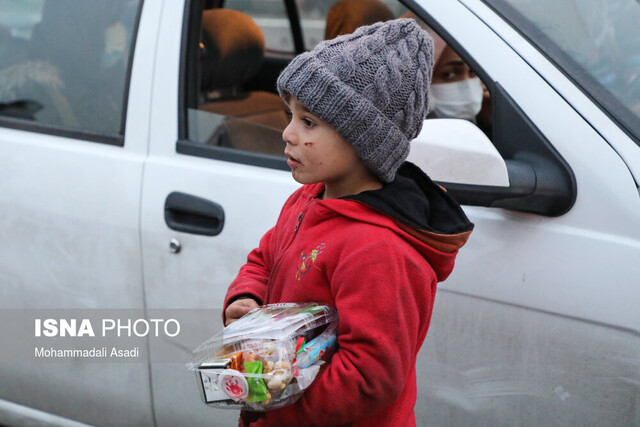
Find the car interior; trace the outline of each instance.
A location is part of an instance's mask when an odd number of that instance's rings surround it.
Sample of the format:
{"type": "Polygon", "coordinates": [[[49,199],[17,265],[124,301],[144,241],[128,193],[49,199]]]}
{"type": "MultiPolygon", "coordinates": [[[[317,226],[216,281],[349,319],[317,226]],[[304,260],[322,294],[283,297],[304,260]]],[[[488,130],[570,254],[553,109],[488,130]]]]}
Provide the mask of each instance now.
{"type": "Polygon", "coordinates": [[[95,0],[80,2],[75,0],[45,1],[41,0],[27,3],[24,7],[30,13],[30,20],[10,22],[10,28],[0,28],[0,50],[2,58],[0,62],[0,116],[14,117],[48,126],[80,129],[92,133],[122,137],[124,133],[124,103],[134,23],[139,4],[137,0],[128,0],[106,4],[95,0]]]}
{"type": "MultiPolygon", "coordinates": [[[[198,45],[197,52],[191,51],[192,56],[197,55],[197,65],[190,75],[189,84],[196,81],[198,90],[190,89],[188,139],[212,147],[281,156],[283,151],[281,133],[288,123],[285,106],[276,92],[276,79],[280,72],[299,50],[305,50],[304,41],[294,43],[295,52],[282,52],[267,49],[264,31],[249,14],[233,8],[240,2],[218,0],[205,2],[198,18],[201,28],[197,38],[193,36],[192,43],[198,45]]],[[[369,7],[363,7],[363,3],[350,0],[331,1],[331,8],[326,18],[325,37],[329,28],[337,34],[349,33],[361,25],[393,18],[393,13],[385,4],[377,0],[368,0],[369,7]],[[374,6],[379,8],[372,13],[374,6]]],[[[301,19],[295,1],[284,1],[282,12],[288,14],[281,19],[288,27],[281,30],[290,32],[295,42],[297,33],[301,32],[301,19]]],[[[197,20],[193,15],[192,22],[197,20]]]]}
{"type": "MultiPolygon", "coordinates": [[[[265,53],[265,39],[262,30],[249,16],[236,10],[217,8],[202,11],[202,36],[200,44],[199,74],[200,85],[198,110],[223,117],[221,128],[207,139],[206,144],[260,152],[270,154],[282,154],[282,142],[280,134],[287,124],[287,117],[283,103],[279,96],[272,91],[248,88],[248,83],[258,78],[265,53]]],[[[275,88],[275,81],[270,84],[275,88]]]]}

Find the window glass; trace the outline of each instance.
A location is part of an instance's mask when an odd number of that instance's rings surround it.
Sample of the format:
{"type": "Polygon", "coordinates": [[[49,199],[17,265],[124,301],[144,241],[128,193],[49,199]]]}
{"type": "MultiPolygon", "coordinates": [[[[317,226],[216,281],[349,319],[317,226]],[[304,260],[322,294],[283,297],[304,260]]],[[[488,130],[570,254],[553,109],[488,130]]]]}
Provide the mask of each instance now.
{"type": "MultiPolygon", "coordinates": [[[[296,0],[298,11],[300,16],[305,46],[307,50],[313,49],[318,43],[325,39],[327,22],[329,15],[329,11],[339,3],[344,3],[340,1],[308,0],[296,0]]],[[[397,1],[391,0],[381,0],[376,3],[382,3],[387,7],[391,17],[395,18],[399,17],[407,11],[407,8],[397,1]]],[[[359,0],[351,1],[351,4],[338,14],[343,21],[346,11],[353,10],[353,13],[362,13],[363,9],[358,4],[359,0]]],[[[376,16],[383,16],[378,13],[372,11],[371,5],[367,4],[365,6],[369,8],[369,19],[375,19],[376,16]]]]}
{"type": "Polygon", "coordinates": [[[123,135],[126,78],[129,65],[132,36],[140,0],[0,0],[0,116],[27,120],[40,124],[111,136],[123,135]]]}
{"type": "MultiPolygon", "coordinates": [[[[237,7],[208,9],[202,12],[199,54],[190,60],[197,70],[198,79],[185,77],[189,86],[199,81],[198,89],[192,87],[190,96],[197,96],[197,102],[188,102],[186,137],[188,141],[181,146],[189,146],[190,153],[228,160],[265,165],[264,159],[271,159],[269,166],[278,167],[277,160],[286,169],[283,153],[285,146],[281,135],[288,122],[285,106],[275,90],[277,76],[291,58],[284,55],[271,55],[264,49],[262,38],[265,26],[258,16],[265,16],[276,9],[273,2],[254,2],[247,0],[228,0],[225,5],[237,7]]],[[[448,48],[443,54],[442,67],[438,69],[442,91],[438,104],[432,95],[432,103],[440,108],[431,112],[430,117],[458,117],[474,122],[491,137],[491,99],[476,75],[452,49],[448,48]]],[[[303,29],[308,44],[319,42],[324,36],[324,22],[332,3],[311,0],[299,1],[303,29]]],[[[400,6],[387,9],[394,17],[404,14],[407,10],[400,6]]],[[[285,1],[277,0],[283,14],[285,1]]],[[[440,39],[441,47],[447,45],[440,39]]]]}
{"type": "MultiPolygon", "coordinates": [[[[199,55],[191,61],[196,63],[200,83],[197,92],[197,108],[190,108],[187,112],[187,138],[208,151],[206,155],[228,158],[229,153],[248,153],[277,156],[279,161],[283,159],[284,143],[281,135],[288,122],[283,102],[275,91],[275,80],[280,69],[285,66],[288,59],[284,58],[282,63],[270,64],[265,61],[263,32],[258,20],[241,11],[225,8],[203,10],[201,17],[202,28],[199,55]]],[[[188,80],[188,84],[193,84],[193,80],[188,80]]],[[[262,10],[256,6],[253,10],[262,10]]]]}
{"type": "Polygon", "coordinates": [[[640,21],[640,3],[636,0],[612,0],[590,1],[568,0],[484,0],[509,20],[511,24],[524,34],[558,65],[604,108],[606,112],[614,117],[640,141],[640,33],[637,28],[640,21]]]}
{"type": "MultiPolygon", "coordinates": [[[[243,12],[252,17],[264,32],[267,50],[291,53],[295,52],[289,20],[286,13],[284,0],[226,0],[225,7],[243,12]]],[[[325,38],[326,21],[329,11],[338,1],[314,0],[296,0],[296,4],[301,23],[305,49],[309,51],[325,38]]],[[[408,10],[400,2],[393,0],[379,0],[388,7],[394,17],[398,17],[408,10]]]]}
{"type": "Polygon", "coordinates": [[[265,38],[266,48],[270,50],[284,52],[294,52],[294,47],[289,20],[286,13],[285,5],[283,0],[227,0],[225,3],[225,8],[241,11],[251,17],[263,31],[265,38]]]}

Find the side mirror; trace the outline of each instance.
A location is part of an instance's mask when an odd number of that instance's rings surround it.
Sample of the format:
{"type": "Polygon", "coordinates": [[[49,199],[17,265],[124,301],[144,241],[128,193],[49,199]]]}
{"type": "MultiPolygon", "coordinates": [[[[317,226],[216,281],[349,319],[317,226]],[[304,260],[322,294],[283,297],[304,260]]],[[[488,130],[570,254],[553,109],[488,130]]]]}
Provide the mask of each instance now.
{"type": "Polygon", "coordinates": [[[507,167],[505,162],[491,142],[483,132],[471,122],[459,119],[426,119],[421,132],[411,143],[411,149],[408,160],[415,164],[428,174],[432,180],[444,183],[453,183],[471,185],[509,187],[509,177],[507,167]]]}
{"type": "Polygon", "coordinates": [[[520,113],[511,115],[508,128],[497,127],[496,145],[478,128],[470,122],[457,119],[426,119],[419,135],[412,143],[408,160],[416,164],[463,205],[498,207],[550,216],[558,216],[568,211],[575,201],[575,181],[571,173],[548,142],[515,106],[511,106],[510,112],[520,113]],[[509,141],[508,147],[513,151],[506,160],[496,147],[499,143],[503,146],[509,141]]]}

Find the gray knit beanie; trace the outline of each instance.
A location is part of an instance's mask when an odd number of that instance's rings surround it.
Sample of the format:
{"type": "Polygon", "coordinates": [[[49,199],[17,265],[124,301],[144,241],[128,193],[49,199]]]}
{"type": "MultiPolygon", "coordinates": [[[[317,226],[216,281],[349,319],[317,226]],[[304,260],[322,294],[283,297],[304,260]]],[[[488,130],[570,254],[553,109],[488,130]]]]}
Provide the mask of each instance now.
{"type": "Polygon", "coordinates": [[[294,97],[312,113],[331,125],[342,137],[352,145],[368,167],[384,182],[390,182],[394,179],[396,172],[409,153],[409,141],[415,138],[420,131],[428,108],[429,94],[433,62],[433,41],[426,31],[422,30],[413,19],[398,19],[358,28],[354,33],[319,43],[312,51],[301,54],[292,60],[279,76],[277,86],[280,96],[284,98],[288,94],[294,97]]]}

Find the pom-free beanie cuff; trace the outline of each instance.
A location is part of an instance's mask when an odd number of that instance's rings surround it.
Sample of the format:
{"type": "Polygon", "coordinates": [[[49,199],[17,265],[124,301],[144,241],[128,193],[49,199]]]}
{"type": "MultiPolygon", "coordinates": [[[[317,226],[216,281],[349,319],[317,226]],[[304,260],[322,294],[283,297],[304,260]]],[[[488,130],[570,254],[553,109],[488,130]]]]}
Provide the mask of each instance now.
{"type": "Polygon", "coordinates": [[[340,81],[334,74],[327,71],[324,65],[307,51],[295,58],[278,80],[278,90],[283,98],[288,94],[294,97],[312,113],[326,122],[354,147],[359,156],[372,171],[384,182],[394,181],[396,171],[409,155],[409,142],[404,134],[366,98],[359,95],[354,89],[340,81]],[[332,100],[328,108],[324,105],[327,99],[332,100]]]}
{"type": "Polygon", "coordinates": [[[294,97],[312,113],[330,125],[350,144],[373,173],[383,182],[391,182],[395,177],[396,171],[409,154],[409,143],[419,132],[428,109],[429,93],[433,62],[433,42],[430,36],[411,19],[397,19],[358,28],[354,33],[319,43],[312,51],[297,56],[278,77],[277,88],[283,99],[287,94],[294,97]]]}

